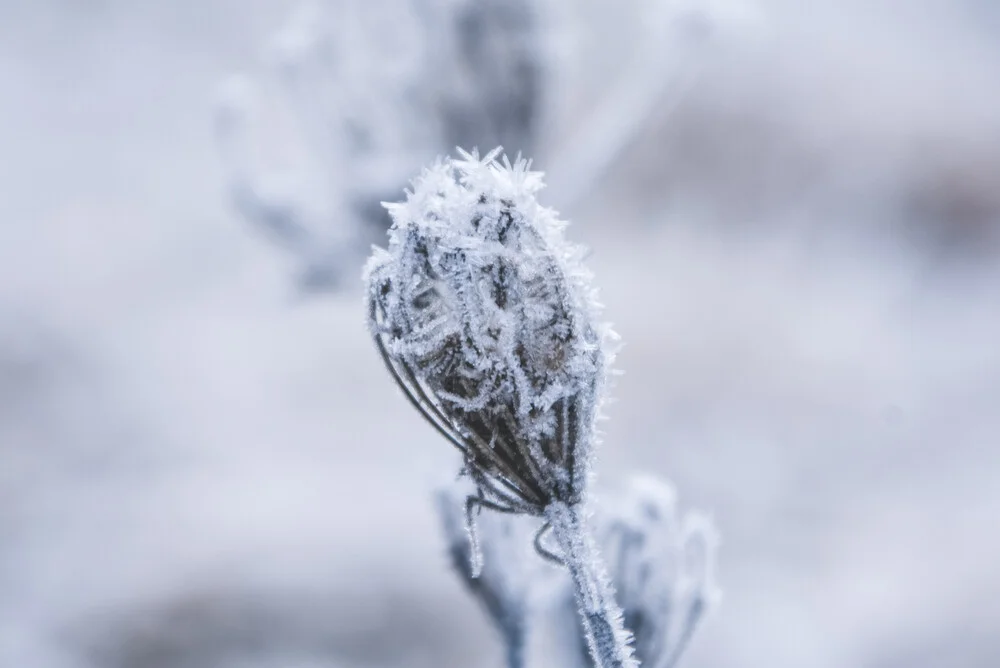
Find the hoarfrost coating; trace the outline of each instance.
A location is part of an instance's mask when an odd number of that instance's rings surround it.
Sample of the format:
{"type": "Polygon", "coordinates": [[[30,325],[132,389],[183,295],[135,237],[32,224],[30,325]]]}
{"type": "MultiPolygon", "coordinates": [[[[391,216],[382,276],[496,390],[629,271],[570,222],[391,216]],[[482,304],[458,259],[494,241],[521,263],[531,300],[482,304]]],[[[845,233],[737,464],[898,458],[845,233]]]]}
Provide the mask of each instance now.
{"type": "Polygon", "coordinates": [[[643,666],[655,668],[671,668],[676,665],[703,617],[719,600],[720,592],[715,583],[714,564],[719,538],[713,522],[704,514],[690,511],[682,514],[677,509],[677,494],[669,483],[650,475],[633,475],[619,493],[604,498],[596,518],[596,533],[607,562],[617,601],[623,609],[625,626],[633,633],[635,654],[643,666]]]}
{"type": "Polygon", "coordinates": [[[497,162],[499,147],[484,158],[460,151],[461,159],[440,160],[417,180],[405,203],[388,207],[393,220],[388,251],[377,250],[366,268],[372,336],[385,364],[413,405],[465,455],[465,471],[475,482],[476,494],[466,499],[466,518],[471,540],[472,577],[478,577],[481,568],[473,514],[477,508],[545,517],[534,543],[539,553],[566,566],[573,582],[577,605],[591,657],[599,668],[635,667],[626,629],[585,520],[583,507],[598,410],[606,384],[610,330],[597,324],[598,305],[578,248],[563,240],[564,223],[534,199],[542,181],[525,160],[497,162]],[[542,548],[541,537],[550,528],[562,554],[542,548]]]}
{"type": "Polygon", "coordinates": [[[564,240],[565,222],[537,202],[536,194],[543,186],[541,173],[531,171],[528,160],[498,161],[499,147],[482,158],[460,150],[460,158],[441,160],[421,174],[403,203],[386,205],[392,217],[388,250],[377,249],[366,267],[371,331],[391,372],[420,411],[465,454],[468,470],[483,493],[501,505],[539,516],[556,499],[573,505],[582,499],[595,432],[595,418],[603,398],[615,335],[599,321],[600,307],[582,258],[583,249],[564,240]]]}

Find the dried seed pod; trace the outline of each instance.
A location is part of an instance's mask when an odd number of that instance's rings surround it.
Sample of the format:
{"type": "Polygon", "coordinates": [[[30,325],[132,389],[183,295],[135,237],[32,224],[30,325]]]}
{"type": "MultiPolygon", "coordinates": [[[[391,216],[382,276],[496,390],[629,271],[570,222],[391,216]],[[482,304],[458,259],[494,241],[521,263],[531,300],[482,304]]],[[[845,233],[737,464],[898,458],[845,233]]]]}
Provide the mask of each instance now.
{"type": "Polygon", "coordinates": [[[472,540],[471,578],[478,577],[480,565],[472,511],[479,507],[546,518],[534,542],[540,553],[564,564],[570,573],[591,656],[600,668],[634,668],[629,640],[588,529],[583,502],[610,353],[611,331],[597,323],[598,306],[578,249],[562,239],[563,222],[534,199],[542,180],[524,160],[496,162],[500,148],[483,158],[463,152],[461,160],[444,160],[422,174],[404,203],[388,206],[393,222],[388,250],[377,249],[366,267],[370,328],[386,365],[415,407],[460,450],[478,493],[466,500],[466,517],[472,540]],[[541,548],[541,533],[551,527],[561,555],[541,548]]]}
{"type": "Polygon", "coordinates": [[[367,266],[370,324],[374,339],[396,381],[423,415],[464,453],[468,470],[486,504],[540,516],[554,500],[574,505],[582,499],[608,362],[610,331],[596,323],[598,307],[577,247],[562,239],[563,222],[534,199],[542,181],[526,161],[497,163],[498,149],[483,158],[462,152],[462,159],[442,161],[422,174],[404,203],[387,205],[393,219],[388,250],[377,250],[367,266]]]}

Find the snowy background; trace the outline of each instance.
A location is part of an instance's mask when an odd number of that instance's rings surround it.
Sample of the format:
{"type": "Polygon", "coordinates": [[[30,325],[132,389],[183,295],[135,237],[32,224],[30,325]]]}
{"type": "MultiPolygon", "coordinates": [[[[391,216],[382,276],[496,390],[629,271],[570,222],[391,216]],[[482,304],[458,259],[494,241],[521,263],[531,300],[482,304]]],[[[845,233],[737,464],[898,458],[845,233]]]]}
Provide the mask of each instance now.
{"type": "MultiPolygon", "coordinates": [[[[8,0],[0,3],[0,666],[7,668],[241,668],[501,666],[501,646],[448,567],[429,494],[457,471],[457,457],[397,393],[365,335],[360,284],[312,297],[295,290],[291,259],[249,228],[232,207],[212,121],[220,85],[230,74],[257,69],[264,45],[295,8],[277,0],[124,1],[8,0]]],[[[1000,665],[1000,89],[1000,12],[992,2],[967,0],[760,1],[749,10],[734,0],[710,3],[720,25],[681,98],[668,91],[582,196],[552,201],[574,223],[568,235],[593,247],[591,265],[625,347],[598,470],[604,486],[639,468],[675,481],[684,505],[711,510],[724,537],[719,576],[726,598],[699,632],[684,665],[694,668],[973,668],[1000,665]]],[[[558,155],[586,133],[589,114],[633,69],[647,4],[549,2],[554,67],[546,132],[536,164],[560,184],[558,155]]]]}

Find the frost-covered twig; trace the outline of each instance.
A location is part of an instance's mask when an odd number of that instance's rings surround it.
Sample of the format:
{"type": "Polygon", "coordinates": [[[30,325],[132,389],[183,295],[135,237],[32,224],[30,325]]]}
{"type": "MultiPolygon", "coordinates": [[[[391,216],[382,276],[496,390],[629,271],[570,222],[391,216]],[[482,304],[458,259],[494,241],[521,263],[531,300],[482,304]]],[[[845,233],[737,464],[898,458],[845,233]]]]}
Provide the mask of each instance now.
{"type": "MultiPolygon", "coordinates": [[[[607,564],[615,599],[622,610],[625,627],[632,633],[635,658],[650,668],[675,668],[702,619],[720,598],[713,574],[718,537],[710,518],[699,512],[678,513],[675,490],[669,483],[649,475],[634,475],[614,494],[602,494],[602,503],[595,509],[595,537],[607,564]]],[[[464,505],[470,489],[459,481],[437,493],[438,508],[453,568],[470,592],[480,602],[504,641],[508,667],[521,668],[527,665],[526,642],[529,629],[544,624],[536,605],[553,612],[560,629],[582,630],[573,590],[560,587],[554,591],[547,572],[538,568],[540,561],[530,559],[527,547],[531,540],[529,525],[508,514],[492,513],[477,519],[475,542],[482,554],[481,572],[474,578],[472,542],[464,522],[464,505]],[[545,605],[542,593],[555,593],[555,606],[545,605]]],[[[580,666],[595,666],[583,634],[565,646],[580,666]]]]}
{"type": "Polygon", "coordinates": [[[480,519],[477,526],[479,547],[483,556],[482,565],[478,574],[473,571],[472,545],[465,521],[465,502],[470,490],[456,486],[440,490],[436,498],[453,568],[473,595],[479,600],[502,637],[504,643],[508,668],[524,668],[526,664],[526,651],[530,592],[539,575],[527,559],[527,546],[530,538],[510,515],[493,514],[480,519]]]}
{"type": "MultiPolygon", "coordinates": [[[[460,450],[477,492],[466,501],[467,522],[474,530],[474,515],[481,509],[543,517],[554,535],[561,554],[551,554],[536,540],[541,553],[566,565],[574,581],[577,602],[591,654],[600,668],[636,666],[626,631],[585,518],[584,509],[598,411],[603,400],[614,335],[599,319],[599,305],[579,249],[563,239],[564,223],[534,198],[542,185],[540,173],[531,172],[525,160],[497,162],[499,148],[481,160],[475,153],[440,162],[420,175],[404,203],[388,206],[393,219],[388,250],[377,250],[366,267],[370,329],[387,367],[410,401],[439,432],[460,450]]],[[[478,575],[479,559],[473,554],[473,575],[478,575]]]]}
{"type": "Polygon", "coordinates": [[[632,477],[618,494],[606,496],[597,516],[597,536],[607,560],[618,603],[622,607],[626,626],[633,632],[635,653],[642,665],[651,668],[674,668],[704,615],[717,601],[719,596],[714,577],[715,554],[718,542],[717,533],[710,519],[701,513],[689,512],[681,516],[676,509],[676,493],[668,483],[647,475],[632,477]]]}
{"type": "Polygon", "coordinates": [[[258,172],[250,168],[250,153],[261,141],[258,130],[246,121],[255,111],[247,95],[225,95],[216,123],[232,198],[239,213],[295,259],[302,289],[335,290],[389,223],[379,201],[391,198],[424,163],[455,145],[503,145],[526,154],[550,153],[554,201],[569,207],[599,182],[651,118],[677,104],[695,78],[707,37],[725,28],[748,0],[659,0],[644,5],[644,32],[621,75],[615,77],[563,146],[543,146],[537,131],[550,110],[556,75],[550,61],[552,33],[543,18],[551,8],[549,0],[305,0],[271,41],[268,75],[243,79],[243,86],[272,92],[264,99],[284,111],[300,149],[296,188],[277,187],[290,179],[272,164],[258,172]]]}
{"type": "Polygon", "coordinates": [[[586,519],[580,504],[571,505],[556,501],[546,509],[546,518],[551,524],[562,553],[562,559],[569,573],[574,586],[575,601],[579,612],[581,625],[594,666],[601,668],[612,666],[639,666],[633,654],[631,631],[625,625],[625,620],[621,609],[616,602],[610,580],[590,532],[586,525],[586,519]]]}

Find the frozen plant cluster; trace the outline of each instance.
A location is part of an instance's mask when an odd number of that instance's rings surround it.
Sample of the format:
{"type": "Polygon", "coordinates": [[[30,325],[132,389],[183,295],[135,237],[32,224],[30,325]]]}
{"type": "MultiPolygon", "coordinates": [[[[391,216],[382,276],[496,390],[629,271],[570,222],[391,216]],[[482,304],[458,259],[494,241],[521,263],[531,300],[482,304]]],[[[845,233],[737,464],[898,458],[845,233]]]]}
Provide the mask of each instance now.
{"type": "MultiPolygon", "coordinates": [[[[602,503],[595,508],[594,528],[627,629],[632,633],[635,659],[648,668],[672,668],[677,665],[701,620],[721,596],[714,580],[714,560],[719,538],[709,517],[697,512],[678,513],[674,488],[664,481],[645,474],[629,477],[621,489],[602,495],[602,503]]],[[[559,638],[580,638],[556,648],[561,666],[595,667],[581,629],[572,588],[531,552],[531,520],[493,512],[476,518],[483,563],[479,575],[472,573],[472,550],[463,514],[469,488],[460,481],[438,492],[438,509],[453,570],[481,606],[503,642],[507,668],[544,664],[544,644],[529,635],[531,629],[559,638]]]]}
{"type": "Polygon", "coordinates": [[[234,205],[243,217],[295,259],[300,289],[317,291],[339,289],[360,263],[369,243],[379,240],[389,223],[379,201],[392,198],[425,163],[454,146],[504,146],[513,151],[545,158],[556,178],[559,204],[570,205],[598,181],[652,117],[680,99],[695,75],[709,37],[733,24],[747,23],[738,10],[743,2],[663,0],[643,5],[642,32],[621,74],[579,118],[563,119],[558,92],[571,77],[567,64],[597,47],[574,33],[572,19],[548,0],[309,0],[296,10],[270,43],[267,76],[235,76],[225,85],[216,119],[216,133],[234,205]],[[291,138],[278,138],[278,145],[297,144],[298,152],[283,168],[275,157],[263,155],[278,123],[265,117],[268,108],[283,119],[291,138]],[[572,136],[555,146],[542,143],[543,127],[573,125],[572,136]]]}
{"type": "Polygon", "coordinates": [[[714,559],[719,540],[711,519],[698,512],[678,513],[675,489],[662,480],[648,475],[634,475],[617,494],[609,495],[597,510],[596,533],[606,559],[618,602],[622,606],[626,627],[633,633],[635,653],[645,667],[670,668],[676,665],[705,612],[718,600],[720,594],[714,581],[714,559]]]}
{"type": "Polygon", "coordinates": [[[582,263],[582,249],[564,239],[565,222],[535,199],[543,181],[526,160],[499,160],[499,147],[482,158],[475,151],[437,162],[420,175],[403,203],[386,205],[393,220],[387,249],[376,248],[365,269],[370,331],[388,370],[416,409],[461,452],[472,488],[461,502],[469,549],[456,542],[454,508],[442,502],[443,514],[457,568],[490,613],[507,642],[510,666],[523,665],[528,600],[534,578],[513,544],[518,534],[503,523],[480,539],[475,519],[481,510],[539,518],[533,542],[537,554],[564,567],[570,578],[580,626],[593,667],[602,668],[638,666],[633,649],[647,665],[672,666],[706,605],[714,598],[711,574],[715,542],[709,529],[677,528],[671,494],[652,484],[637,484],[618,512],[606,514],[600,536],[614,554],[610,579],[589,520],[588,491],[600,408],[606,396],[608,369],[617,347],[615,333],[602,320],[591,275],[582,263]]]}
{"type": "Polygon", "coordinates": [[[217,134],[228,174],[233,200],[241,214],[293,254],[302,266],[301,286],[321,290],[337,287],[345,265],[382,234],[389,222],[378,202],[394,195],[420,167],[449,145],[502,144],[533,153],[540,115],[542,64],[536,14],[529,0],[341,0],[329,3],[312,0],[299,7],[270,46],[271,78],[277,85],[278,101],[288,114],[308,166],[300,177],[280,186],[271,172],[254,170],[256,144],[260,141],[253,121],[264,86],[242,75],[227,83],[217,117],[217,134]]]}

